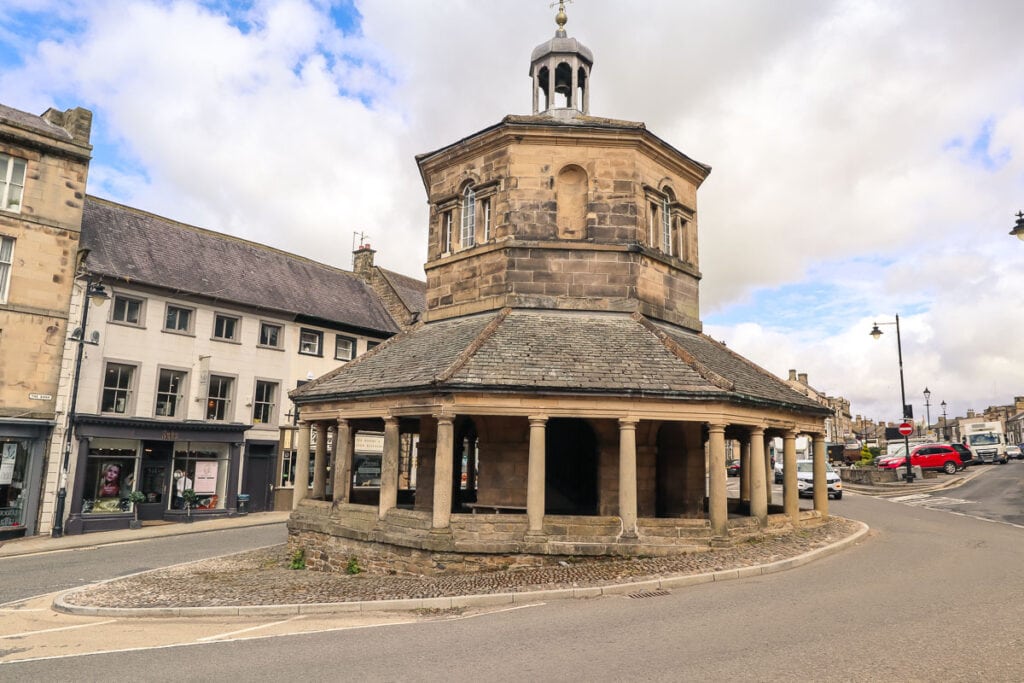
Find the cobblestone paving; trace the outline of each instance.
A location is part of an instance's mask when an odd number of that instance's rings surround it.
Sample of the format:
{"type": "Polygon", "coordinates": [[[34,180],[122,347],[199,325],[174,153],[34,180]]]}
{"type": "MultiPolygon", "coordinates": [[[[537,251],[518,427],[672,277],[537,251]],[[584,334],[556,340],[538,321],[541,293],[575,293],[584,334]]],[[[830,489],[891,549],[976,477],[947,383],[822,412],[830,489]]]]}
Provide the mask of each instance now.
{"type": "Polygon", "coordinates": [[[460,575],[424,576],[373,575],[363,573],[352,575],[288,569],[287,548],[283,545],[216,558],[140,574],[86,588],[65,598],[68,603],[81,606],[131,608],[266,605],[327,603],[412,598],[424,598],[527,591],[541,589],[607,585],[651,578],[719,571],[788,559],[847,538],[860,527],[854,522],[833,516],[822,525],[774,538],[745,543],[732,548],[668,557],[609,560],[580,559],[557,566],[460,575]]]}

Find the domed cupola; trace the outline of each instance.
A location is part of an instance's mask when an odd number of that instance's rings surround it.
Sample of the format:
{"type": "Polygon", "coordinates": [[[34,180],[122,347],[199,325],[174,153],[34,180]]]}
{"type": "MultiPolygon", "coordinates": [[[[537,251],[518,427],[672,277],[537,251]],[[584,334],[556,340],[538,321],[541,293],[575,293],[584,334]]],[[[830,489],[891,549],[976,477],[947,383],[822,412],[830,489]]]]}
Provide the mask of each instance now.
{"type": "Polygon", "coordinates": [[[536,47],[532,53],[530,73],[533,84],[533,114],[544,113],[573,116],[580,114],[589,114],[589,87],[590,73],[594,62],[592,52],[576,39],[568,37],[565,28],[567,21],[564,0],[560,0],[556,22],[558,26],[554,38],[536,47]]]}

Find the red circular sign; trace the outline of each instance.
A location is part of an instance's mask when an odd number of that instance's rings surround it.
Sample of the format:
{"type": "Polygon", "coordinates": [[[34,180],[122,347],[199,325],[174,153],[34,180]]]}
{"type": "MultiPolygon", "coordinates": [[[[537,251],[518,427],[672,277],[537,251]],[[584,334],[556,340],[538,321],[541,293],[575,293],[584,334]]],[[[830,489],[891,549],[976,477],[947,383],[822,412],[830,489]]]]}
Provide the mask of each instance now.
{"type": "Polygon", "coordinates": [[[899,425],[898,430],[899,434],[905,436],[910,436],[913,432],[913,426],[909,423],[904,422],[899,425]]]}

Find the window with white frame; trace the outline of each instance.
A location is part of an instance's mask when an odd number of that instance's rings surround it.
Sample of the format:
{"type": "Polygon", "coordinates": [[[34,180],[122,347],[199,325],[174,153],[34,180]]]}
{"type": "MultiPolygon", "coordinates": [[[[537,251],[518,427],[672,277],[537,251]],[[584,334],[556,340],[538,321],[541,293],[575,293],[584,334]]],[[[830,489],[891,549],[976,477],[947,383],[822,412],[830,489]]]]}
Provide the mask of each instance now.
{"type": "Polygon", "coordinates": [[[255,392],[253,404],[253,416],[252,420],[254,424],[272,424],[275,420],[275,404],[278,386],[276,382],[257,380],[255,386],[255,392]]]}
{"type": "Polygon", "coordinates": [[[280,348],[283,335],[283,328],[281,325],[265,322],[261,322],[260,330],[259,345],[272,348],[280,348]]]}
{"type": "Polygon", "coordinates": [[[142,300],[120,295],[115,295],[111,309],[111,321],[136,326],[141,326],[142,318],[143,301],[142,300]]]}
{"type": "Polygon", "coordinates": [[[214,325],[213,338],[218,340],[231,341],[237,341],[240,321],[238,317],[221,314],[215,314],[214,325]]]}
{"type": "Polygon", "coordinates": [[[189,333],[192,331],[193,311],[192,309],[171,304],[167,304],[164,329],[172,332],[189,333]]]}
{"type": "Polygon", "coordinates": [[[132,389],[135,370],[135,366],[119,363],[108,363],[105,370],[101,404],[101,412],[105,413],[126,414],[130,412],[130,401],[132,394],[132,389]]]}
{"type": "Polygon", "coordinates": [[[491,238],[491,203],[489,198],[481,200],[482,215],[483,221],[483,241],[489,241],[491,238]]]}
{"type": "Polygon", "coordinates": [[[309,355],[322,356],[322,332],[314,330],[305,329],[301,329],[300,334],[299,353],[305,355],[309,355]]]}
{"type": "Polygon", "coordinates": [[[26,160],[9,156],[5,154],[0,154],[0,208],[8,211],[17,212],[21,211],[26,170],[26,160]]]}
{"type": "Polygon", "coordinates": [[[663,197],[661,216],[661,239],[662,251],[669,255],[672,255],[672,245],[671,214],[669,196],[663,197]]]}
{"type": "Polygon", "coordinates": [[[158,385],[156,395],[155,415],[159,417],[178,417],[182,405],[185,381],[187,376],[187,372],[171,369],[160,369],[158,377],[158,385]]]}
{"type": "Polygon", "coordinates": [[[475,208],[476,203],[475,194],[472,186],[467,186],[463,193],[461,220],[460,248],[467,248],[473,246],[475,242],[475,223],[476,219],[475,208]]]}
{"type": "Polygon", "coordinates": [[[356,339],[342,335],[336,335],[335,352],[335,360],[351,360],[355,357],[356,345],[356,339]]]}
{"type": "Polygon", "coordinates": [[[0,303],[6,303],[7,301],[11,271],[13,262],[13,253],[15,241],[12,237],[0,236],[0,303]]]}
{"type": "Polygon", "coordinates": [[[449,253],[452,248],[452,240],[453,220],[452,211],[445,211],[442,217],[441,246],[441,250],[442,254],[449,253]]]}
{"type": "Polygon", "coordinates": [[[225,421],[230,420],[230,406],[234,379],[230,377],[210,374],[207,402],[206,420],[225,421]]]}

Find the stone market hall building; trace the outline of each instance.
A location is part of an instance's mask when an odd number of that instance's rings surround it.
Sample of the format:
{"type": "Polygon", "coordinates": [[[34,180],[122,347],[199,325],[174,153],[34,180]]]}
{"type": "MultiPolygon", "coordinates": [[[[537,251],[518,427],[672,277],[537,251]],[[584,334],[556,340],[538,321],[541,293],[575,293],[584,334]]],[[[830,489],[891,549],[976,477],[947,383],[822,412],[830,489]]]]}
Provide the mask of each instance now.
{"type": "Polygon", "coordinates": [[[313,496],[299,503],[289,523],[292,548],[304,548],[310,567],[341,570],[354,554],[362,566],[423,572],[535,563],[565,555],[629,555],[678,553],[816,522],[826,516],[824,421],[831,412],[700,331],[697,189],[711,171],[638,124],[589,114],[592,52],[565,32],[565,10],[559,10],[557,33],[532,53],[533,114],[505,117],[501,122],[417,159],[430,206],[426,312],[418,323],[353,361],[291,393],[301,412],[299,441],[336,429],[332,496],[323,481],[333,456],[321,448],[315,452],[313,496]],[[368,497],[351,485],[354,435],[363,431],[384,431],[384,448],[378,496],[368,497]],[[814,442],[815,510],[798,510],[795,438],[807,434],[814,442]],[[784,504],[772,505],[768,440],[784,439],[784,504]],[[743,456],[739,498],[726,495],[725,440],[739,440],[743,456]],[[414,457],[400,447],[411,433],[419,439],[414,457]]]}

